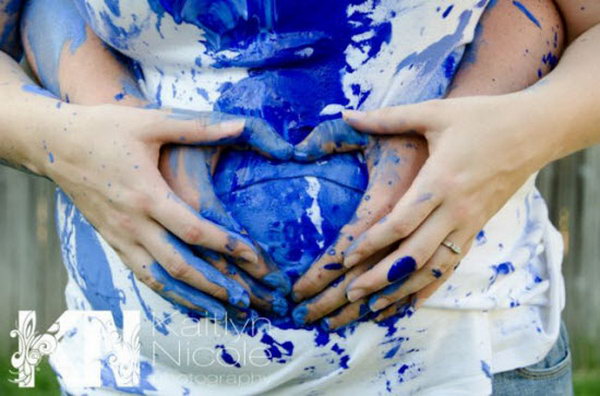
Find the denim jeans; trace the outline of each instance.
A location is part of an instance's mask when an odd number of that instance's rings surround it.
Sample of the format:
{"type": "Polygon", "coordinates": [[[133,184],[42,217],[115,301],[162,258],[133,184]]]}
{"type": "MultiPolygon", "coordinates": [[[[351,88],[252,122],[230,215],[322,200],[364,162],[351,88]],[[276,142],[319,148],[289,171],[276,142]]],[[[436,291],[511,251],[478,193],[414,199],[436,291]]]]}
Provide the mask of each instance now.
{"type": "Polygon", "coordinates": [[[572,378],[571,355],[568,342],[568,335],[564,324],[562,324],[560,334],[558,339],[554,346],[543,360],[535,364],[525,367],[497,374],[493,378],[493,396],[572,396],[573,392],[572,378]]]}

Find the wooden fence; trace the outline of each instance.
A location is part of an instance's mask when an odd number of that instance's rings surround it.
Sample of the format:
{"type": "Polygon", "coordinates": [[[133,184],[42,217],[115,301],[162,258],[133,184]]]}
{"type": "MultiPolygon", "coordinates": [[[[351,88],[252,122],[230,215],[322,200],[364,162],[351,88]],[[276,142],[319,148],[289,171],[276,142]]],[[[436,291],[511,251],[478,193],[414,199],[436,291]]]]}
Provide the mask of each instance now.
{"type": "MultiPolygon", "coordinates": [[[[33,309],[37,311],[39,328],[46,328],[64,309],[63,292],[66,276],[61,261],[54,228],[53,193],[55,188],[50,182],[22,174],[0,166],[0,359],[6,359],[15,348],[15,341],[8,337],[10,329],[14,328],[18,309],[33,309]]],[[[539,188],[548,201],[554,223],[559,227],[568,245],[567,256],[563,267],[567,286],[567,307],[564,315],[569,328],[576,366],[580,368],[600,368],[600,146],[561,161],[544,170],[539,178],[539,188]]]]}

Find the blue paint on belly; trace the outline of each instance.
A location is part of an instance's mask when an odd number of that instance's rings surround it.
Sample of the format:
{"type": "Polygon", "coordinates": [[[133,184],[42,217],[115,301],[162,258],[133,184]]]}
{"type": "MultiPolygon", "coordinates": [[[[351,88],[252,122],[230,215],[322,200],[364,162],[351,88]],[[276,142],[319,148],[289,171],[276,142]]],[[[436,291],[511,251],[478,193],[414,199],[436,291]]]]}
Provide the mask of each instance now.
{"type": "MultiPolygon", "coordinates": [[[[338,116],[326,116],[319,114],[329,104],[348,105],[340,80],[340,72],[347,67],[344,52],[353,35],[361,32],[351,28],[351,21],[346,17],[347,2],[319,2],[312,0],[307,3],[250,1],[239,2],[239,7],[228,6],[229,13],[213,16],[216,20],[208,20],[200,9],[192,19],[188,2],[184,8],[160,2],[169,14],[215,33],[219,40],[212,40],[209,33],[206,46],[216,54],[224,48],[237,54],[225,61],[216,56],[217,67],[250,66],[248,77],[234,84],[224,84],[214,110],[266,119],[286,141],[295,145],[320,123],[338,116]]],[[[342,226],[350,220],[361,198],[368,181],[366,165],[357,154],[332,155],[316,163],[305,164],[271,161],[253,152],[229,151],[223,154],[215,174],[217,193],[235,218],[261,246],[276,264],[295,279],[306,271],[308,267],[334,240],[342,226]],[[311,196],[311,185],[306,177],[314,177],[312,186],[318,184],[317,198],[311,196]],[[322,221],[314,222],[321,215],[322,221]]],[[[383,23],[377,30],[371,43],[371,56],[375,55],[390,36],[391,24],[383,23]]]]}

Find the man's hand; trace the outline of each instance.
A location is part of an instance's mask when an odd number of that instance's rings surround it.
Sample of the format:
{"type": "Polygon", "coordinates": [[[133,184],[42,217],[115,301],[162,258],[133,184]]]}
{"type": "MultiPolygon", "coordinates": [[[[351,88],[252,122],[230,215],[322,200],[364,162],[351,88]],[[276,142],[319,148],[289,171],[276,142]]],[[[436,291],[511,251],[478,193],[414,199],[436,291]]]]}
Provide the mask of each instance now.
{"type": "Polygon", "coordinates": [[[247,143],[244,137],[252,134],[263,135],[274,131],[247,130],[259,124],[235,117],[216,117],[214,113],[197,113],[195,119],[190,112],[181,117],[180,113],[107,105],[87,107],[63,104],[56,112],[76,112],[73,122],[64,129],[64,138],[54,137],[40,143],[48,153],[48,159],[42,171],[56,182],[71,198],[84,215],[119,254],[140,280],[169,299],[196,311],[212,313],[218,300],[243,308],[249,307],[249,293],[237,282],[226,276],[193,253],[191,247],[197,246],[238,258],[237,262],[251,274],[267,274],[273,271],[259,258],[259,253],[247,238],[204,217],[178,197],[157,169],[162,145],[184,142],[188,144],[208,144],[216,142],[247,143]]]}

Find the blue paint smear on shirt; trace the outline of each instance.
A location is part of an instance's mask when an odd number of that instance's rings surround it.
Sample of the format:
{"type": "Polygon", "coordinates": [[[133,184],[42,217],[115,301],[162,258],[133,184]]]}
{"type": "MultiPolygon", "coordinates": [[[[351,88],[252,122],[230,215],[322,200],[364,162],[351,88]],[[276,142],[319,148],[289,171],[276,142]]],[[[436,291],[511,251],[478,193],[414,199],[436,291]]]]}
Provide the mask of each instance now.
{"type": "Polygon", "coordinates": [[[165,313],[164,315],[164,319],[155,318],[152,308],[149,306],[143,298],[137,285],[133,272],[128,275],[128,276],[132,284],[133,289],[143,310],[145,314],[147,319],[152,323],[155,329],[159,332],[164,335],[169,335],[168,325],[171,321],[170,315],[165,313]]]}
{"type": "Polygon", "coordinates": [[[56,198],[66,205],[65,214],[65,219],[73,219],[61,229],[59,229],[59,235],[63,249],[63,258],[73,278],[94,310],[111,311],[117,328],[123,328],[123,315],[121,305],[125,298],[123,292],[114,286],[111,269],[103,249],[93,228],[63,192],[59,190],[56,198]],[[71,251],[71,247],[74,242],[75,252],[71,251]]]}
{"type": "Polygon", "coordinates": [[[153,371],[153,367],[149,362],[143,361],[140,362],[140,382],[138,386],[132,387],[124,387],[118,386],[112,369],[109,363],[109,358],[101,360],[102,365],[101,372],[101,376],[102,386],[117,390],[125,393],[134,394],[145,394],[146,391],[156,391],[157,389],[149,382],[149,378],[153,371]]]}
{"type": "Polygon", "coordinates": [[[481,361],[481,370],[483,371],[487,378],[493,378],[493,376],[491,372],[491,369],[488,363],[482,360],[481,361]]]}

